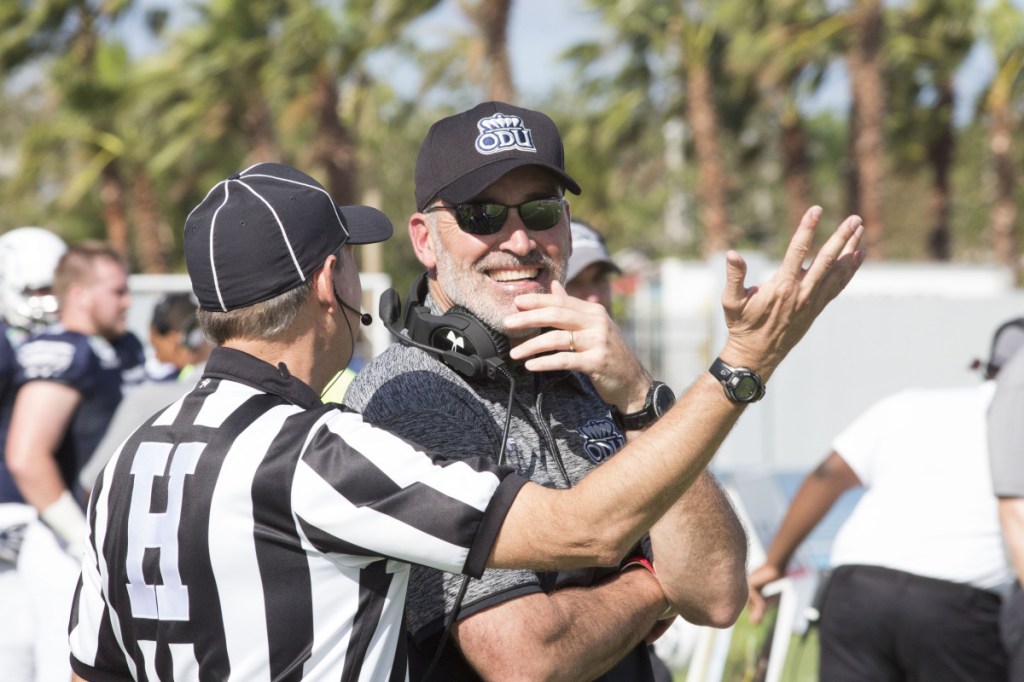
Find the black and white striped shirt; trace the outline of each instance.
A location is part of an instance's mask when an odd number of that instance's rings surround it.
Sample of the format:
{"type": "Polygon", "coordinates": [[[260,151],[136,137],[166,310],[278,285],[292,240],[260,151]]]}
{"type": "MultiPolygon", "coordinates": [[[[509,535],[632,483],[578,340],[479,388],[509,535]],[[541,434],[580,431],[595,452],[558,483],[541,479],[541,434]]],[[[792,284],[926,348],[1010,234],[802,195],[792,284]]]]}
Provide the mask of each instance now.
{"type": "Polygon", "coordinates": [[[493,465],[489,459],[445,461],[365,423],[358,414],[323,405],[308,385],[243,352],[220,348],[213,353],[195,390],[146,421],[114,454],[97,483],[89,507],[90,542],[71,619],[72,667],[88,680],[404,680],[407,676],[402,622],[410,562],[479,576],[505,515],[525,480],[493,465]]]}

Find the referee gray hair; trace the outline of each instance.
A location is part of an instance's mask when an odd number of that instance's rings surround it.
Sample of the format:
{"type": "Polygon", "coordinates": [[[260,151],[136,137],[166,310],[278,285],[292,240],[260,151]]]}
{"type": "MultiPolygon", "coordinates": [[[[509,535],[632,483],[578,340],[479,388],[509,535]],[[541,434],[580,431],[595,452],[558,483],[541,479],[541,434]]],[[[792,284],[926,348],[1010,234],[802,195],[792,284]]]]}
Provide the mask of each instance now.
{"type": "Polygon", "coordinates": [[[226,312],[210,311],[199,308],[197,312],[197,322],[207,338],[218,346],[222,345],[229,339],[242,338],[268,340],[281,333],[292,324],[312,291],[313,278],[308,278],[307,281],[292,289],[271,299],[226,312]]]}
{"type": "MultiPolygon", "coordinates": [[[[307,281],[292,289],[271,299],[245,307],[226,312],[208,311],[201,308],[196,309],[197,321],[202,331],[209,340],[218,345],[223,345],[228,339],[239,338],[269,339],[285,330],[292,323],[311,292],[314,277],[309,277],[307,281]]],[[[334,273],[340,271],[343,245],[335,251],[334,273]]]]}

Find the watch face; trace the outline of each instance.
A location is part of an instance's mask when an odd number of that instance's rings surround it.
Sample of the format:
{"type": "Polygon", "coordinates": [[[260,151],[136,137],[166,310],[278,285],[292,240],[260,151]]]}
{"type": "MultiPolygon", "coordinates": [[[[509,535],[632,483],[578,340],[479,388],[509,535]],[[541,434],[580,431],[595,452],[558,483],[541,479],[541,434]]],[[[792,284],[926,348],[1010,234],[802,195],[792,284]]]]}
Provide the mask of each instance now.
{"type": "Polygon", "coordinates": [[[671,389],[666,384],[659,384],[655,391],[652,402],[655,413],[659,418],[670,409],[675,402],[675,397],[671,389]]]}
{"type": "Polygon", "coordinates": [[[733,390],[737,400],[745,402],[750,400],[756,396],[758,389],[758,381],[753,377],[748,375],[744,375],[739,377],[734,386],[733,390]]]}

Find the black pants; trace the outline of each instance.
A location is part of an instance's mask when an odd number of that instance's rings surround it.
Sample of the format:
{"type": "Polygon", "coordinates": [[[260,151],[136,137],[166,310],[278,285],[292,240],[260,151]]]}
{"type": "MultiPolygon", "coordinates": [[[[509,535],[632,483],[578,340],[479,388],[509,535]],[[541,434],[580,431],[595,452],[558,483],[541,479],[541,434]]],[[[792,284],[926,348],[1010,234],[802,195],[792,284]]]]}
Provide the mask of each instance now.
{"type": "Polygon", "coordinates": [[[1007,658],[999,637],[1000,597],[993,593],[965,585],[872,566],[843,566],[834,571],[823,603],[820,627],[820,679],[824,682],[998,682],[1007,680],[1007,658]]]}
{"type": "Polygon", "coordinates": [[[1024,682],[1024,593],[1019,582],[1014,585],[1013,591],[1003,605],[1000,625],[1002,640],[1008,654],[1010,674],[1008,679],[1012,682],[1024,682]]]}

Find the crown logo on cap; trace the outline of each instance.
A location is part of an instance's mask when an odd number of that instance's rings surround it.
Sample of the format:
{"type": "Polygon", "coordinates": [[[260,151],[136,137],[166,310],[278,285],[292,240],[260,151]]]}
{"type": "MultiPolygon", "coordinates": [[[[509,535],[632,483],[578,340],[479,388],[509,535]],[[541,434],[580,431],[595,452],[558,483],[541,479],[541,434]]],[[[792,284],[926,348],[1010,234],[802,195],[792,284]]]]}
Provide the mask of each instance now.
{"type": "Polygon", "coordinates": [[[475,142],[475,147],[478,152],[486,155],[515,150],[533,152],[537,151],[533,143],[531,130],[524,127],[522,119],[518,116],[497,113],[477,121],[479,134],[475,142]]]}

